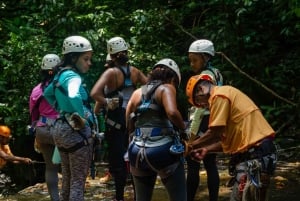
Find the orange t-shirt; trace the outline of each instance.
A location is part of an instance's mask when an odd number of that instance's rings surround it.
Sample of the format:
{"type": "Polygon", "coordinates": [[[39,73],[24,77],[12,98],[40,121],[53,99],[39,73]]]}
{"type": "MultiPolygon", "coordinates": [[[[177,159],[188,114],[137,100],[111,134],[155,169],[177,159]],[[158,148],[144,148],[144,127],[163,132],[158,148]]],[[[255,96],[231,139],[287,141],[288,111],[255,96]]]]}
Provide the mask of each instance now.
{"type": "Polygon", "coordinates": [[[249,97],[239,90],[233,87],[229,86],[216,86],[213,90],[211,96],[209,100],[210,110],[210,116],[209,127],[221,126],[225,126],[225,132],[222,136],[222,146],[224,153],[228,153],[232,154],[245,151],[251,146],[268,136],[274,135],[274,131],[264,117],[259,109],[255,104],[249,97]]]}
{"type": "MultiPolygon", "coordinates": [[[[0,147],[1,151],[2,151],[9,155],[12,155],[9,145],[0,145],[0,147]]],[[[0,157],[0,169],[1,169],[6,165],[7,161],[0,157]]]]}

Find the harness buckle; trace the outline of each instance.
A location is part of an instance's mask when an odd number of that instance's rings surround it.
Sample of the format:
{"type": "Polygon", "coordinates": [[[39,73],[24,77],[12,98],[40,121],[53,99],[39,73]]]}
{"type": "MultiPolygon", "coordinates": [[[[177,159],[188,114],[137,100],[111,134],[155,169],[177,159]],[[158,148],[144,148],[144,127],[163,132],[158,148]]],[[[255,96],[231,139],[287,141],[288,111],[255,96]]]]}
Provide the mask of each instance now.
{"type": "Polygon", "coordinates": [[[122,125],[108,118],[107,117],[106,122],[107,124],[119,130],[121,129],[122,125]]]}

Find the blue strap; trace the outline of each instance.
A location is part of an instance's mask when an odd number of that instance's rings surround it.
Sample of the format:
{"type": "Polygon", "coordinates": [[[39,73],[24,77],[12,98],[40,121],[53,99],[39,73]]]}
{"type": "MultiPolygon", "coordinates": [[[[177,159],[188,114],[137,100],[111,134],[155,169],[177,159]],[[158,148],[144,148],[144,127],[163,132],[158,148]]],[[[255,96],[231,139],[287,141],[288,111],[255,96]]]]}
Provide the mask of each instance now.
{"type": "Polygon", "coordinates": [[[46,123],[47,121],[47,117],[42,116],[41,115],[40,120],[42,123],[46,123]]]}

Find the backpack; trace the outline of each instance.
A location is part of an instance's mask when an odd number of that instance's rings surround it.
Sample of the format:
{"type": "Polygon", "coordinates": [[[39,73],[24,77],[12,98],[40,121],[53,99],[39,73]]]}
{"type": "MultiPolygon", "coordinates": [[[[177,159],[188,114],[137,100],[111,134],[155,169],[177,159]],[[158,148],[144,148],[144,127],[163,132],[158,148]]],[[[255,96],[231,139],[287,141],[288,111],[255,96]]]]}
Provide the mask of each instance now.
{"type": "Polygon", "coordinates": [[[209,70],[213,75],[217,83],[217,86],[222,86],[223,84],[223,77],[219,70],[215,68],[211,67],[209,67],[205,70],[209,70]]]}
{"type": "Polygon", "coordinates": [[[30,108],[32,109],[29,112],[30,117],[29,118],[29,124],[28,126],[29,134],[34,135],[35,133],[35,128],[36,124],[39,119],[40,114],[39,113],[39,106],[44,97],[43,96],[43,89],[40,85],[42,84],[37,85],[40,87],[34,89],[37,89],[31,93],[33,94],[30,95],[30,100],[29,104],[32,104],[30,108]]]}
{"type": "MultiPolygon", "coordinates": [[[[62,86],[59,82],[59,79],[62,73],[68,70],[71,70],[75,72],[72,67],[63,67],[65,68],[61,68],[57,73],[57,77],[56,75],[52,81],[53,89],[54,93],[56,89],[61,90],[59,91],[67,97],[68,96],[68,92],[62,86]]],[[[93,119],[96,124],[96,129],[98,132],[98,124],[97,120],[94,115],[91,104],[91,99],[89,96],[87,100],[82,100],[84,106],[91,112],[93,119]]],[[[55,107],[56,108],[58,108],[57,102],[56,100],[55,107]]],[[[92,122],[89,122],[90,126],[93,128],[92,122]]],[[[89,94],[88,91],[87,94],[89,94]]],[[[85,87],[84,89],[86,90],[85,87]]]]}

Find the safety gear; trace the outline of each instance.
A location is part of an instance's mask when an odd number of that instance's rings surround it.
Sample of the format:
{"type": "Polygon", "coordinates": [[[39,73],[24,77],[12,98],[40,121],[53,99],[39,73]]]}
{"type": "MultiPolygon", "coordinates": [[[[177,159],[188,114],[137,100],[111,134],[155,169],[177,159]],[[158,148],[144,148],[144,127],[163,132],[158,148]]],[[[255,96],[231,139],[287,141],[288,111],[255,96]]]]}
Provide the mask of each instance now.
{"type": "Polygon", "coordinates": [[[157,66],[158,66],[162,65],[167,67],[174,71],[176,73],[179,83],[178,85],[180,85],[181,80],[181,76],[179,68],[175,61],[171,59],[167,58],[163,59],[156,63],[153,67],[154,70],[157,66]]]}
{"type": "Polygon", "coordinates": [[[119,107],[119,98],[106,98],[106,103],[107,107],[109,110],[113,110],[119,107]]]}
{"type": "Polygon", "coordinates": [[[83,118],[77,113],[72,113],[71,115],[69,114],[65,114],[65,117],[69,125],[75,130],[80,130],[84,128],[86,124],[86,120],[83,118]]]}
{"type": "Polygon", "coordinates": [[[54,54],[48,54],[44,56],[42,60],[42,62],[41,69],[44,70],[52,70],[60,61],[60,59],[58,55],[54,54]]]}
{"type": "Polygon", "coordinates": [[[189,141],[185,140],[183,140],[182,143],[184,146],[184,154],[183,152],[184,157],[186,157],[193,151],[193,147],[189,141]]]}
{"type": "Polygon", "coordinates": [[[189,48],[188,52],[195,53],[206,53],[212,56],[216,55],[215,54],[214,46],[212,42],[208,40],[204,39],[199,39],[201,40],[197,40],[192,43],[189,48]]]}
{"type": "Polygon", "coordinates": [[[111,38],[107,43],[107,50],[108,54],[114,54],[119,52],[128,50],[128,45],[123,38],[119,37],[113,37],[115,38],[111,38]]]}
{"type": "Polygon", "coordinates": [[[1,136],[9,138],[11,135],[11,131],[9,127],[2,125],[0,127],[0,134],[1,136]]]}
{"type": "Polygon", "coordinates": [[[70,36],[65,39],[63,43],[63,47],[62,54],[64,55],[73,52],[83,52],[92,51],[92,47],[89,41],[85,38],[81,36],[70,36]]]}
{"type": "Polygon", "coordinates": [[[215,85],[216,85],[216,81],[212,75],[206,72],[208,72],[207,70],[205,71],[199,75],[192,76],[188,81],[186,87],[186,94],[188,98],[189,103],[190,103],[195,106],[197,106],[197,105],[194,100],[195,100],[194,94],[196,86],[202,79],[202,81],[204,80],[208,81],[215,85]]]}

